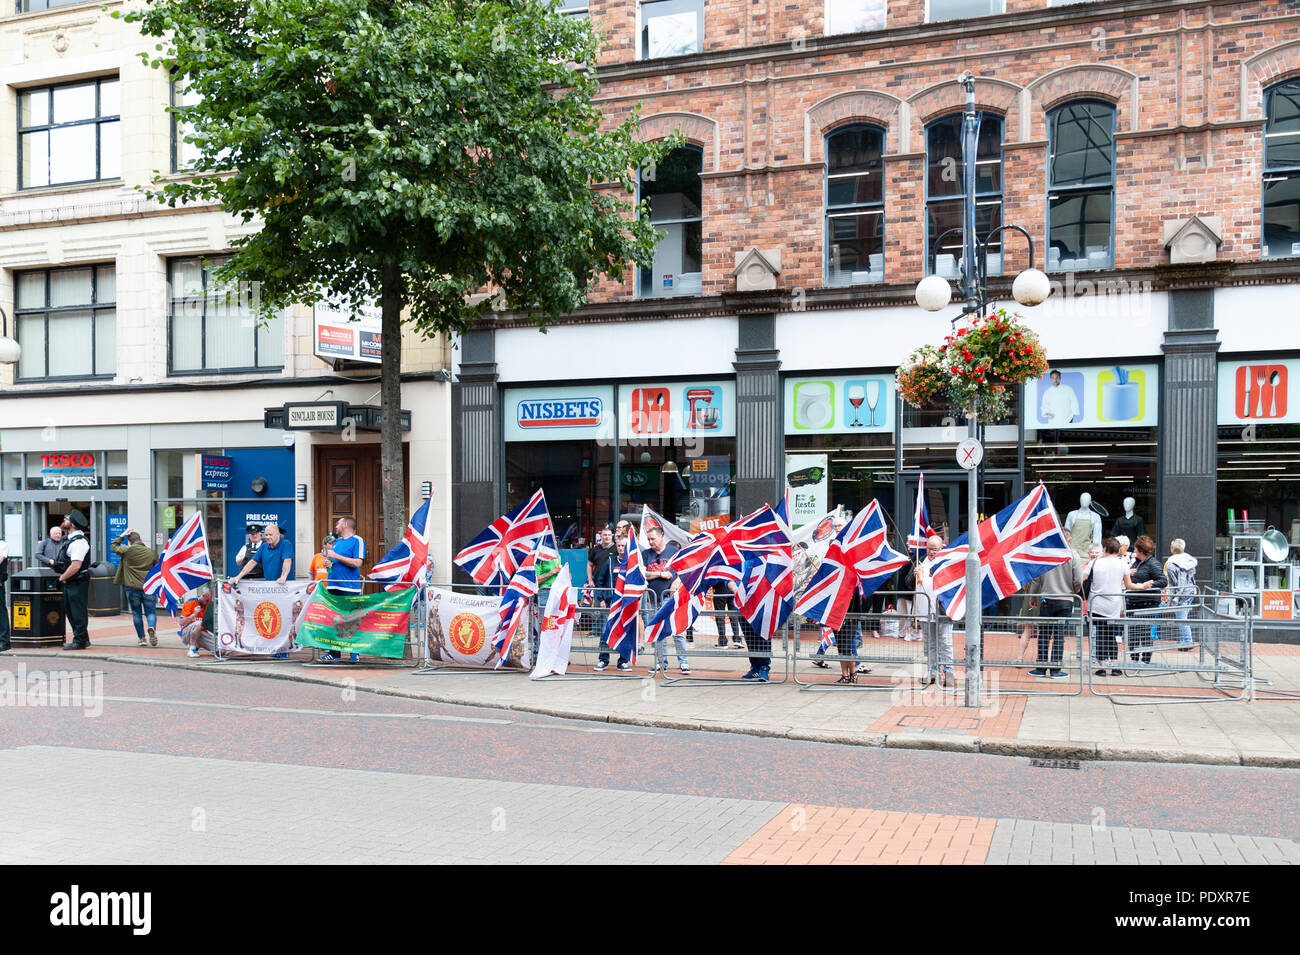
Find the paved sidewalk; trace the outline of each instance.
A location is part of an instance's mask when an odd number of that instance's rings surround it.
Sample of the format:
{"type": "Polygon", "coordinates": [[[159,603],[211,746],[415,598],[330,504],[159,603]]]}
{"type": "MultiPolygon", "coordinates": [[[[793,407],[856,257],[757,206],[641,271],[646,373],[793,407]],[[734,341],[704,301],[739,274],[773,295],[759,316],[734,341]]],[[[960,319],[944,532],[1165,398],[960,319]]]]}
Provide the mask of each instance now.
{"type": "MultiPolygon", "coordinates": [[[[1095,759],[1300,767],[1300,701],[1267,690],[1300,695],[1300,646],[1261,644],[1254,649],[1258,696],[1253,702],[1120,703],[1086,692],[1076,696],[1003,693],[978,710],[964,707],[960,689],[919,688],[908,666],[876,663],[870,686],[834,688],[829,683],[839,669],[822,670],[800,661],[799,681],[821,681],[813,688],[785,684],[741,684],[736,678],[747,668],[744,651],[713,658],[696,651],[692,679],[653,680],[643,666],[632,674],[592,673],[584,655],[576,654],[569,677],[534,681],[519,672],[469,672],[444,669],[430,674],[392,666],[307,665],[309,654],[301,651],[290,661],[215,662],[206,653],[198,661],[186,658],[175,633],[160,626],[160,647],[138,649],[129,617],[91,618],[91,649],[71,654],[52,649],[10,651],[50,666],[87,668],[94,659],[183,667],[338,685],[345,691],[364,690],[443,702],[500,708],[625,724],[720,731],[872,746],[976,752],[1060,759],[1095,759]]],[[[1173,678],[1107,678],[1107,686],[1122,695],[1138,688],[1149,694],[1211,690],[1192,673],[1173,678]]],[[[1028,678],[1022,668],[990,667],[985,676],[1003,689],[1062,690],[1061,682],[1028,678]]]]}

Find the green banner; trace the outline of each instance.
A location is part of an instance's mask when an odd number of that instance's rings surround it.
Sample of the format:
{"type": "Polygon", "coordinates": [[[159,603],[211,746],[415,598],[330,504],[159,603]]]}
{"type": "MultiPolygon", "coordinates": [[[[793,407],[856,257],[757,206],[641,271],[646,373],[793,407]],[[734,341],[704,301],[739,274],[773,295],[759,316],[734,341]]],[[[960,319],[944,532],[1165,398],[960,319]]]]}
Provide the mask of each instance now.
{"type": "Polygon", "coordinates": [[[305,612],[297,633],[297,644],[321,649],[393,658],[402,658],[409,629],[411,607],[416,591],[413,587],[367,595],[336,595],[318,586],[305,612]]]}

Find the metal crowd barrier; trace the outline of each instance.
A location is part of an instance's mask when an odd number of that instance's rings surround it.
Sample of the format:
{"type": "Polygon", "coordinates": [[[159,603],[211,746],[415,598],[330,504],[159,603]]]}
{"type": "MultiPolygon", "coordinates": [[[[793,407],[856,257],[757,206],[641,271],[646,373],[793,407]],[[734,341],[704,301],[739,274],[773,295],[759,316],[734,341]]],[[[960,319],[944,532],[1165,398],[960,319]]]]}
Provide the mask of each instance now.
{"type": "MultiPolygon", "coordinates": [[[[688,659],[703,658],[713,662],[702,674],[694,665],[689,673],[670,677],[667,671],[661,671],[664,684],[669,686],[750,685],[780,684],[789,681],[790,671],[788,649],[789,624],[779,629],[770,641],[760,637],[733,605],[725,609],[703,610],[693,626],[693,642],[686,645],[688,659]],[[750,660],[768,658],[769,675],[767,681],[742,679],[752,665],[750,660]]],[[[663,649],[666,664],[669,650],[667,646],[663,649]]],[[[667,636],[663,641],[666,645],[674,640],[667,636]]],[[[647,652],[655,652],[652,646],[647,652]]]]}
{"type": "Polygon", "coordinates": [[[1248,598],[1234,597],[1228,606],[1223,595],[1195,595],[1187,605],[1129,610],[1122,617],[1110,618],[1089,614],[1089,692],[1118,704],[1234,702],[1250,700],[1253,692],[1253,621],[1248,598]],[[1183,620],[1176,613],[1184,608],[1189,612],[1183,620]]]}
{"type": "MultiPolygon", "coordinates": [[[[982,617],[981,665],[986,669],[985,692],[992,695],[1062,696],[1081,696],[1084,689],[1085,658],[1084,651],[1084,622],[1082,600],[1078,594],[1017,594],[1005,603],[1018,610],[1011,614],[985,613],[982,617]],[[1032,612],[1027,606],[1031,600],[1037,605],[1032,612]]],[[[958,659],[964,659],[964,652],[958,652],[958,659]]]]}
{"type": "MultiPolygon", "coordinates": [[[[568,672],[562,675],[553,674],[537,677],[548,682],[607,680],[612,679],[644,679],[645,675],[630,670],[622,671],[617,669],[618,653],[603,645],[602,638],[611,608],[600,605],[605,602],[612,604],[614,600],[612,590],[595,591],[595,604],[588,606],[580,605],[576,614],[571,646],[568,672]],[[607,655],[608,662],[605,670],[573,672],[572,668],[578,655],[584,657],[581,666],[594,668],[603,652],[607,655]]],[[[643,596],[638,641],[638,663],[643,653],[653,653],[652,649],[642,650],[644,625],[658,605],[654,593],[647,591],[643,596]]]]}
{"type": "Polygon", "coordinates": [[[924,608],[915,607],[916,595],[910,592],[878,591],[872,599],[883,599],[889,609],[880,613],[848,613],[839,630],[839,642],[821,650],[822,626],[818,623],[793,614],[788,622],[790,655],[794,683],[802,689],[844,689],[891,690],[898,688],[908,677],[919,683],[928,677],[926,654],[927,638],[935,629],[924,608]],[[854,683],[809,679],[800,676],[800,662],[815,668],[836,669],[833,665],[848,662],[854,665],[854,683]],[[855,653],[841,654],[840,645],[856,645],[855,653]],[[857,672],[861,664],[871,672],[857,672]]]}

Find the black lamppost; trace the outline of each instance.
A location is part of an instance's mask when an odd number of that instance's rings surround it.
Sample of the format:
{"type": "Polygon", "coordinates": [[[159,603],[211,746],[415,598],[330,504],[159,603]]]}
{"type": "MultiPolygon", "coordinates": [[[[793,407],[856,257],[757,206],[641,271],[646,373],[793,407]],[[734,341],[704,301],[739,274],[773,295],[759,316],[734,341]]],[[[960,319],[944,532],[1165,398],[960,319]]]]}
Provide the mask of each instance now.
{"type": "MultiPolygon", "coordinates": [[[[975,77],[968,70],[957,80],[966,90],[966,104],[962,127],[962,151],[964,196],[962,233],[963,247],[961,285],[965,305],[953,324],[969,316],[982,317],[989,303],[987,288],[987,256],[991,241],[1008,229],[1022,233],[1029,245],[1029,268],[1017,275],[1012,288],[1013,297],[1022,305],[1037,306],[1050,295],[1050,283],[1046,275],[1033,267],[1034,252],[1032,236],[1024,229],[1014,225],[1003,225],[993,231],[981,241],[976,233],[976,209],[975,202],[977,149],[980,119],[975,107],[975,77]]],[[[965,703],[969,708],[980,706],[980,652],[982,621],[982,590],[980,570],[978,527],[978,479],[976,466],[968,470],[968,498],[965,629],[966,662],[965,703]]],[[[928,311],[939,311],[951,302],[952,289],[947,279],[937,274],[921,279],[916,290],[916,303],[928,311]]],[[[968,422],[968,437],[978,437],[978,406],[963,410],[968,422]]],[[[946,231],[936,242],[936,247],[948,235],[959,230],[946,231]]]]}

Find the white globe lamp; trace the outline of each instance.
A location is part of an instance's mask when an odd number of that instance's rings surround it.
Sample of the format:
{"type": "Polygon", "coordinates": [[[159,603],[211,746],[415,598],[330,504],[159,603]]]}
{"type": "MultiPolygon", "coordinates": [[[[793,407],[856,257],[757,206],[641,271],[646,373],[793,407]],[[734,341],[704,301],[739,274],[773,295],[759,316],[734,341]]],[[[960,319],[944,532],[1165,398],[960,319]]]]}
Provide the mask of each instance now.
{"type": "Polygon", "coordinates": [[[1040,304],[1050,296],[1051,290],[1050,282],[1046,274],[1040,270],[1031,268],[1019,273],[1013,283],[1012,292],[1014,299],[1023,306],[1035,306],[1040,304]]]}
{"type": "Polygon", "coordinates": [[[931,275],[921,280],[916,287],[915,298],[918,305],[923,309],[930,312],[939,311],[950,303],[952,296],[952,288],[948,280],[938,275],[931,275]]]}
{"type": "Polygon", "coordinates": [[[21,354],[21,349],[18,343],[14,339],[7,337],[0,337],[0,364],[15,364],[19,361],[21,354]]]}

